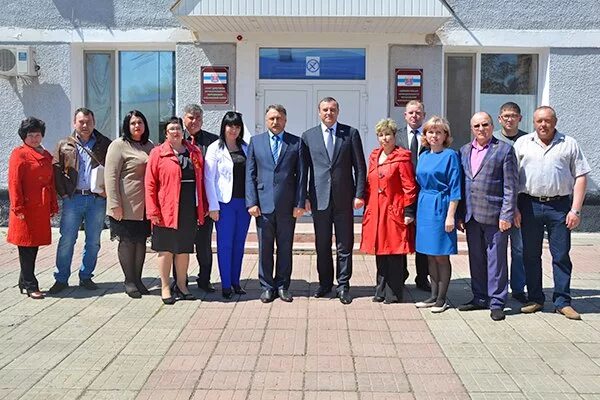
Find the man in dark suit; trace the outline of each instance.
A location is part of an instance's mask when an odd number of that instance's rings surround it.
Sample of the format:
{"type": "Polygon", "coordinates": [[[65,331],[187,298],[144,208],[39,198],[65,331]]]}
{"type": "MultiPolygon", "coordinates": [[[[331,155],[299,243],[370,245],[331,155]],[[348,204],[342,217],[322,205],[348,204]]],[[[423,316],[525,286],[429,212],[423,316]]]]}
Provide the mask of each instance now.
{"type": "Polygon", "coordinates": [[[505,316],[503,309],[508,293],[508,276],[507,255],[508,233],[514,221],[518,183],[517,163],[513,147],[493,137],[493,124],[491,116],[484,112],[477,112],[471,119],[471,128],[474,140],[460,148],[461,163],[464,173],[465,188],[461,208],[460,228],[466,228],[473,300],[459,307],[459,311],[467,311],[490,308],[491,312],[490,317],[495,321],[503,320],[505,316]]]}
{"type": "Polygon", "coordinates": [[[317,254],[317,268],[319,276],[319,287],[314,294],[315,298],[322,297],[329,293],[333,286],[333,261],[331,249],[332,233],[335,226],[337,256],[336,277],[338,282],[337,295],[343,304],[350,304],[352,299],[349,293],[349,283],[352,273],[352,254],[354,241],[353,218],[353,208],[358,209],[364,205],[364,194],[366,174],[366,167],[361,139],[358,130],[350,126],[338,123],[339,104],[333,97],[326,97],[319,102],[318,108],[321,124],[302,133],[302,142],[304,161],[309,171],[308,196],[305,207],[308,212],[312,210],[317,254]]]}
{"type": "Polygon", "coordinates": [[[281,104],[267,106],[265,120],[268,131],[252,137],[248,149],[246,169],[246,205],[250,214],[256,218],[256,223],[259,248],[259,280],[263,290],[260,299],[264,304],[273,301],[276,296],[286,302],[294,301],[289,289],[292,270],[292,248],[296,219],[304,214],[306,195],[306,173],[303,163],[300,138],[284,131],[288,114],[281,104]],[[274,243],[277,243],[277,255],[274,277],[274,243]]]}
{"type": "MultiPolygon", "coordinates": [[[[398,131],[396,144],[401,147],[411,151],[411,158],[414,169],[416,171],[419,155],[426,149],[421,144],[423,122],[426,114],[424,108],[424,104],[418,100],[411,100],[406,105],[404,117],[407,124],[405,128],[398,131]]],[[[430,293],[431,289],[428,277],[428,257],[424,254],[416,252],[415,260],[416,268],[416,272],[415,283],[417,288],[430,293]]],[[[404,267],[404,282],[408,278],[409,274],[406,264],[404,267]]]]}
{"type": "MultiPolygon", "coordinates": [[[[199,225],[196,232],[195,241],[196,256],[199,266],[199,271],[197,281],[197,286],[210,294],[216,291],[210,280],[213,259],[212,246],[213,220],[209,218],[205,218],[204,225],[199,225]]],[[[204,156],[209,145],[218,139],[218,136],[214,134],[201,129],[203,122],[203,109],[197,104],[189,104],[184,107],[183,112],[184,133],[187,140],[191,143],[199,148],[204,156]]],[[[173,268],[173,273],[175,277],[175,268],[173,268]]]]}

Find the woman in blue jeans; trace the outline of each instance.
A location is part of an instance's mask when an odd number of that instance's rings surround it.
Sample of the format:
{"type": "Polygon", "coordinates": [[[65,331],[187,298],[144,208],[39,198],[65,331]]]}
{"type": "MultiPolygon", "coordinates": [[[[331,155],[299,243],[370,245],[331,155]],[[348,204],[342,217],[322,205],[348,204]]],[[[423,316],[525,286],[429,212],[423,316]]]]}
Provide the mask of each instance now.
{"type": "Polygon", "coordinates": [[[246,294],[240,283],[241,269],[246,237],[250,221],[250,216],[247,211],[245,203],[245,175],[247,146],[243,139],[243,122],[241,113],[230,111],[224,115],[222,120],[219,139],[211,144],[207,149],[205,157],[205,188],[209,206],[209,217],[215,221],[217,236],[217,254],[222,286],[222,294],[224,298],[230,299],[234,293],[239,294],[246,294]]]}

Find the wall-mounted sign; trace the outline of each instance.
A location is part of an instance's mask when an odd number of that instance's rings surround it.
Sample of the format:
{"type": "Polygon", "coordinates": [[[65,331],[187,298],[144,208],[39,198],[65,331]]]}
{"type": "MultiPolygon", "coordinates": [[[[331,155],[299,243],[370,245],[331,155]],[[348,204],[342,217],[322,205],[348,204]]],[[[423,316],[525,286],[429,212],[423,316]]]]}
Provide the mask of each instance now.
{"type": "Polygon", "coordinates": [[[307,77],[316,77],[320,76],[320,57],[318,56],[307,56],[306,59],[306,66],[305,73],[307,77]]]}
{"type": "Polygon", "coordinates": [[[411,100],[422,100],[422,85],[423,69],[403,69],[395,68],[396,86],[394,106],[399,107],[403,107],[411,100]]]}
{"type": "Polygon", "coordinates": [[[201,66],[201,104],[229,104],[229,88],[228,84],[229,70],[229,66],[201,66]]]}

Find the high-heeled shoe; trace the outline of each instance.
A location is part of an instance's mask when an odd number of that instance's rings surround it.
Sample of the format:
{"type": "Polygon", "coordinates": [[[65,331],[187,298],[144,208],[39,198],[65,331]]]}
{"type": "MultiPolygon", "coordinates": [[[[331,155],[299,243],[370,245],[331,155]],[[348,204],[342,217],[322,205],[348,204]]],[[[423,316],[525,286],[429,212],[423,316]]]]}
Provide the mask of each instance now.
{"type": "Polygon", "coordinates": [[[167,298],[163,298],[161,297],[163,304],[167,305],[171,305],[175,304],[176,300],[175,297],[171,296],[167,298]]]}
{"type": "Polygon", "coordinates": [[[193,301],[197,299],[196,298],[193,294],[189,293],[191,292],[185,293],[180,289],[178,285],[175,285],[175,293],[176,298],[183,300],[193,301]]]}
{"type": "Polygon", "coordinates": [[[239,285],[232,285],[234,293],[240,295],[244,295],[248,293],[239,285]]]}
{"type": "Polygon", "coordinates": [[[44,299],[45,297],[44,293],[40,292],[42,291],[36,290],[38,291],[28,291],[26,292],[28,297],[29,297],[32,299],[44,299]]]}

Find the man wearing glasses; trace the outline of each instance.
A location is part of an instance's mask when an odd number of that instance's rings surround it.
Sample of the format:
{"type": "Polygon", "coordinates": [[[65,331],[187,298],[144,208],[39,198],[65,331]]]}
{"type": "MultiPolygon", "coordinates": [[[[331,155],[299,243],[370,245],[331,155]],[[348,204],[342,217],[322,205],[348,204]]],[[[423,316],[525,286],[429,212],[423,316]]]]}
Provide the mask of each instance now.
{"type": "MultiPolygon", "coordinates": [[[[521,233],[520,229],[513,225],[509,231],[511,255],[511,261],[509,278],[512,297],[521,303],[527,303],[527,298],[525,291],[525,272],[523,262],[523,247],[521,233]]],[[[519,124],[522,119],[521,110],[518,104],[511,102],[507,102],[500,107],[498,121],[502,128],[494,131],[493,136],[509,145],[513,146],[517,139],[528,133],[519,129],[519,124]]]]}
{"type": "Polygon", "coordinates": [[[485,112],[477,112],[471,119],[471,128],[474,139],[460,149],[461,164],[464,172],[465,186],[463,199],[460,204],[458,228],[466,230],[473,300],[459,307],[459,311],[467,311],[485,309],[491,309],[490,317],[493,321],[500,321],[506,317],[503,310],[508,292],[507,245],[508,241],[508,231],[513,224],[516,202],[518,179],[517,162],[513,148],[493,136],[493,124],[491,116],[485,112]]]}

